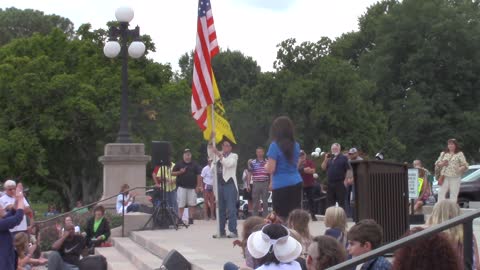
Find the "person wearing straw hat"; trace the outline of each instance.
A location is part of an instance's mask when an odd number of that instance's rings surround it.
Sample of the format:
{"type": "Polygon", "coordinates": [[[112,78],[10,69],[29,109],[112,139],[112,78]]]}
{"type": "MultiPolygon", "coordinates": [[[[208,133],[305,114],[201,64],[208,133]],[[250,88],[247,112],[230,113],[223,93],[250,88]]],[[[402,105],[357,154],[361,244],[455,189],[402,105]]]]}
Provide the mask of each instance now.
{"type": "Polygon", "coordinates": [[[262,265],[255,270],[302,270],[300,263],[296,259],[302,254],[302,245],[290,235],[288,228],[279,224],[268,224],[262,228],[262,230],[252,233],[247,240],[247,248],[253,258],[257,259],[260,265],[262,265]]]}

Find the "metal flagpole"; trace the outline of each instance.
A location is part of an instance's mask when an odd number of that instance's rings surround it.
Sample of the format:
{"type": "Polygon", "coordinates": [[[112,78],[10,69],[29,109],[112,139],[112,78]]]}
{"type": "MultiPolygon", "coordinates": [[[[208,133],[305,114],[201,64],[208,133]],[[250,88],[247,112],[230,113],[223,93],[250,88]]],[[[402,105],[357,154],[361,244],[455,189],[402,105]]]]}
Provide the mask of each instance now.
{"type": "MultiPolygon", "coordinates": [[[[217,231],[217,236],[221,236],[220,220],[219,209],[220,200],[219,199],[218,200],[220,191],[219,187],[219,183],[217,175],[217,162],[219,162],[219,158],[214,152],[214,162],[215,160],[213,174],[214,182],[216,185],[216,193],[217,193],[215,197],[215,207],[217,231]]],[[[215,112],[214,107],[214,103],[212,103],[211,106],[212,129],[212,134],[214,134],[215,130],[215,125],[214,116],[215,112]]],[[[212,144],[214,149],[216,150],[216,133],[215,136],[212,136],[212,144]]]]}

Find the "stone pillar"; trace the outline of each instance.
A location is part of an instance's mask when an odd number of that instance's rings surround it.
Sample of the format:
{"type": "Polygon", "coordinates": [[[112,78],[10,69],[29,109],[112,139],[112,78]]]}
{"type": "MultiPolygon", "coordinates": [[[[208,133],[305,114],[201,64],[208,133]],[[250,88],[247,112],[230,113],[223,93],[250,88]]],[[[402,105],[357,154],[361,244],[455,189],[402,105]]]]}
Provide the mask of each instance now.
{"type": "MultiPolygon", "coordinates": [[[[99,157],[99,161],[103,164],[103,191],[102,200],[119,193],[121,185],[128,184],[131,188],[138,187],[146,187],[146,164],[151,160],[151,156],[145,155],[145,149],[144,144],[136,143],[112,143],[105,146],[104,156],[99,157]]],[[[111,207],[115,208],[116,198],[113,198],[102,203],[102,204],[109,208],[111,207]]],[[[136,191],[139,195],[145,193],[145,190],[138,190],[136,191]]]]}

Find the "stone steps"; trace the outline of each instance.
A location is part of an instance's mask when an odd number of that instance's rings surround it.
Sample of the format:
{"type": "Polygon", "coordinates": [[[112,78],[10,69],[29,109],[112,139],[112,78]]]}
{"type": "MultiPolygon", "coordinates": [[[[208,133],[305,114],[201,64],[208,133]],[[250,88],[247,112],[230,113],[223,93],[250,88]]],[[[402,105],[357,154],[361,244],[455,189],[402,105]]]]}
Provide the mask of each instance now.
{"type": "MultiPolygon", "coordinates": [[[[227,261],[223,260],[219,260],[205,254],[197,249],[192,248],[189,244],[188,237],[193,232],[187,231],[183,233],[179,231],[175,231],[176,233],[180,233],[186,238],[171,236],[173,237],[153,236],[151,231],[139,231],[137,232],[132,232],[130,236],[131,239],[154,254],[162,258],[166,256],[170,250],[166,250],[165,246],[173,247],[185,257],[192,265],[192,270],[200,270],[223,269],[223,264],[227,261]]],[[[209,248],[207,242],[204,248],[209,248]]]]}
{"type": "Polygon", "coordinates": [[[138,268],[131,263],[127,257],[122,254],[114,247],[108,247],[104,248],[96,248],[94,252],[98,255],[102,255],[107,258],[107,260],[108,270],[140,270],[142,269],[138,268]]]}
{"type": "MultiPolygon", "coordinates": [[[[135,242],[130,238],[111,238],[115,249],[129,260],[137,269],[148,270],[154,270],[159,268],[162,264],[162,259],[158,256],[151,253],[145,246],[135,242]]],[[[162,258],[165,256],[161,256],[162,258]]]]}

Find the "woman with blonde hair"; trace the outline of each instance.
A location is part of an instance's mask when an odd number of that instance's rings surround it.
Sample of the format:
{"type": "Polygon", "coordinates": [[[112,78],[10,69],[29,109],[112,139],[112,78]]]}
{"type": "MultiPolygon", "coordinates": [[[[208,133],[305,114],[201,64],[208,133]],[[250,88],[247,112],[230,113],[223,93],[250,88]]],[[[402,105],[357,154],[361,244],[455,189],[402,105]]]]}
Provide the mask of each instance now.
{"type": "MultiPolygon", "coordinates": [[[[461,215],[460,207],[458,205],[455,201],[446,199],[448,200],[439,201],[434,207],[431,215],[427,221],[426,226],[431,226],[440,224],[458,216],[461,215]]],[[[462,224],[449,229],[445,231],[447,234],[454,248],[463,262],[463,242],[464,241],[462,224]]],[[[472,269],[480,269],[480,262],[476,239],[473,234],[473,243],[472,243],[474,252],[473,261],[473,265],[472,269]]]]}
{"type": "Polygon", "coordinates": [[[325,215],[325,225],[327,228],[324,235],[330,236],[334,238],[345,247],[347,246],[347,219],[346,214],[343,208],[335,206],[327,208],[325,215]]]}
{"type": "Polygon", "coordinates": [[[17,253],[18,259],[17,266],[17,270],[31,270],[33,265],[42,265],[46,264],[48,260],[44,258],[35,259],[30,257],[33,255],[29,251],[29,237],[25,232],[20,232],[15,234],[14,241],[14,245],[17,253]]]}
{"type": "Polygon", "coordinates": [[[296,209],[289,213],[287,224],[287,228],[295,230],[299,234],[301,238],[301,242],[303,249],[304,253],[306,253],[310,244],[311,244],[313,238],[309,230],[310,215],[307,211],[300,209],[296,209]]]}
{"type": "Polygon", "coordinates": [[[14,243],[18,258],[17,266],[17,270],[30,269],[32,268],[29,264],[28,266],[28,260],[30,257],[28,254],[28,243],[29,241],[28,236],[26,233],[20,232],[21,233],[17,233],[14,237],[14,243]]]}

